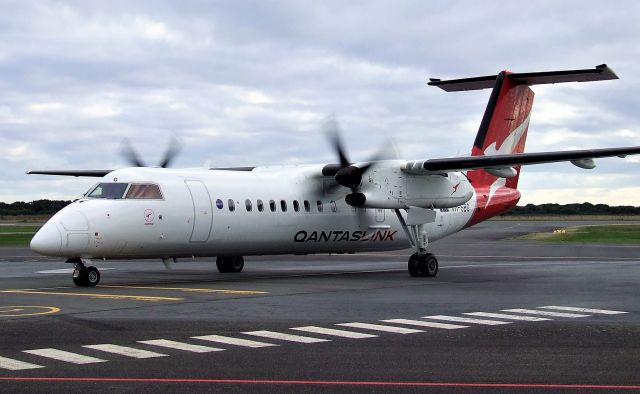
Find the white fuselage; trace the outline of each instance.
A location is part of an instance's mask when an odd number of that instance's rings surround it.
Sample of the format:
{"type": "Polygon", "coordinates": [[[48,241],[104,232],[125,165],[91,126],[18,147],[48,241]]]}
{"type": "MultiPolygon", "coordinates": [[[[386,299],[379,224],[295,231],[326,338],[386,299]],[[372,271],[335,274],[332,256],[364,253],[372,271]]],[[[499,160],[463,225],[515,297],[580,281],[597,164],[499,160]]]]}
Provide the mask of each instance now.
{"type": "MultiPolygon", "coordinates": [[[[198,256],[219,256],[281,254],[348,253],[402,249],[410,247],[409,241],[393,209],[355,208],[345,204],[344,195],[350,191],[343,187],[326,187],[333,179],[319,176],[320,166],[297,166],[292,167],[263,167],[248,171],[141,168],[117,170],[104,177],[101,181],[133,184],[144,182],[157,184],[163,193],[160,199],[112,199],[83,197],[66,207],[51,218],[34,238],[32,248],[41,253],[53,256],[91,258],[172,258],[198,256]],[[262,211],[258,210],[259,199],[262,203],[262,211]]],[[[374,194],[380,199],[411,204],[438,188],[445,188],[439,194],[453,197],[474,194],[467,202],[454,208],[435,209],[435,221],[425,224],[422,229],[431,242],[463,229],[469,222],[475,209],[475,193],[462,173],[451,173],[446,177],[414,177],[408,174],[386,174],[383,167],[372,172],[362,183],[362,189],[374,194]]],[[[406,218],[406,213],[401,208],[400,213],[406,218]]]]}

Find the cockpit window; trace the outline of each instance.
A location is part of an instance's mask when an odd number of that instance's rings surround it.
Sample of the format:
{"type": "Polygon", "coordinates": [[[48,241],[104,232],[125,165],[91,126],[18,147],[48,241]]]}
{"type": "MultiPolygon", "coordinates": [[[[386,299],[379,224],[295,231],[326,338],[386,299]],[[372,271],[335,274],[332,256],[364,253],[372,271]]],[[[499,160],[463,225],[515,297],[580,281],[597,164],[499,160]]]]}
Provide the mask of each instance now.
{"type": "Polygon", "coordinates": [[[128,185],[127,183],[100,183],[88,193],[87,197],[92,198],[117,199],[121,199],[128,185]]]}
{"type": "Polygon", "coordinates": [[[162,194],[158,185],[154,184],[131,184],[131,185],[125,197],[127,199],[163,199],[162,194]]]}

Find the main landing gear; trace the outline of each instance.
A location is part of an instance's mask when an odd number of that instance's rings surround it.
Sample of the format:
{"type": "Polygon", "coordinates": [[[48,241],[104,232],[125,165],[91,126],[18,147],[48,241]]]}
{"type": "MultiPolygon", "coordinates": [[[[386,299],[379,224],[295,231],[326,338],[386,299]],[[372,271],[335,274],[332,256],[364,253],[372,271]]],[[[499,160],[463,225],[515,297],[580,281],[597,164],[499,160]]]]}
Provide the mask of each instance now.
{"type": "Polygon", "coordinates": [[[424,224],[418,224],[410,223],[408,226],[398,209],[397,208],[395,212],[406,235],[415,251],[410,257],[408,263],[408,268],[409,274],[413,277],[436,277],[438,270],[438,261],[435,255],[427,252],[426,249],[428,245],[428,237],[422,232],[424,224]]]}
{"type": "Polygon", "coordinates": [[[218,257],[216,260],[216,265],[220,273],[236,273],[241,272],[244,266],[244,260],[242,256],[232,256],[230,257],[218,257]]]}
{"type": "Polygon", "coordinates": [[[100,279],[100,275],[99,271],[96,267],[92,266],[86,267],[80,258],[71,258],[66,261],[74,264],[74,269],[72,277],[73,282],[78,286],[83,287],[94,287],[99,283],[100,279]]]}

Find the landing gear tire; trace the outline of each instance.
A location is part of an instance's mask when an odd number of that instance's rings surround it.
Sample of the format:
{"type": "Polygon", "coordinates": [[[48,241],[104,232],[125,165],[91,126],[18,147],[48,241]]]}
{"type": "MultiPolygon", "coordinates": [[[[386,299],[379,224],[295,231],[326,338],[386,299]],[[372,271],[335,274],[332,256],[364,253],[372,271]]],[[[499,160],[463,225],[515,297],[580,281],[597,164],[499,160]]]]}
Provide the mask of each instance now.
{"type": "Polygon", "coordinates": [[[73,282],[78,286],[83,287],[93,287],[97,285],[100,281],[100,275],[99,270],[95,267],[91,266],[86,268],[82,263],[76,265],[72,277],[73,282]]]}
{"type": "Polygon", "coordinates": [[[408,268],[409,274],[413,277],[436,277],[438,270],[438,262],[436,258],[433,254],[429,253],[422,255],[415,253],[411,255],[408,264],[408,268]]]}
{"type": "Polygon", "coordinates": [[[244,261],[242,256],[234,256],[232,257],[218,257],[216,261],[216,265],[220,273],[237,273],[242,271],[244,266],[244,261]]]}

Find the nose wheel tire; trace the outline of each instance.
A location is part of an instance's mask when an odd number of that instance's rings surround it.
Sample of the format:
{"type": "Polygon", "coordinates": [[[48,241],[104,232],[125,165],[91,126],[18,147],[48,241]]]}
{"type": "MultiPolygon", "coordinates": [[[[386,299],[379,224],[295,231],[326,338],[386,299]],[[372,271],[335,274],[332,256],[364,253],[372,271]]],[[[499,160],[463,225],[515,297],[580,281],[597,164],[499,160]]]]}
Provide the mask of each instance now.
{"type": "Polygon", "coordinates": [[[244,261],[242,256],[234,256],[232,257],[218,257],[216,261],[216,265],[220,273],[236,273],[241,272],[244,266],[244,261]]]}
{"type": "Polygon", "coordinates": [[[92,266],[88,267],[81,266],[77,266],[74,270],[72,278],[73,282],[78,286],[83,287],[93,287],[97,285],[100,281],[100,274],[97,268],[92,266]]]}
{"type": "Polygon", "coordinates": [[[438,262],[436,258],[433,254],[429,253],[422,255],[415,253],[409,258],[408,267],[409,274],[413,277],[436,277],[438,270],[438,262]]]}

